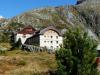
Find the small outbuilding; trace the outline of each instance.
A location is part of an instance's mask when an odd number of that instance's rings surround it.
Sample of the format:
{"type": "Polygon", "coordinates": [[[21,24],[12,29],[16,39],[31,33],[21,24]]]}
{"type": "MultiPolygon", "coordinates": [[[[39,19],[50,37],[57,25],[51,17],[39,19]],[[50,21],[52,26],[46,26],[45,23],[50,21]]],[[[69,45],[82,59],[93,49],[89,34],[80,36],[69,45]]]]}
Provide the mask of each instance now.
{"type": "Polygon", "coordinates": [[[17,32],[16,37],[16,41],[15,39],[16,43],[19,39],[21,39],[21,43],[24,44],[26,40],[34,35],[36,31],[37,30],[30,25],[27,26],[20,31],[17,32]]]}

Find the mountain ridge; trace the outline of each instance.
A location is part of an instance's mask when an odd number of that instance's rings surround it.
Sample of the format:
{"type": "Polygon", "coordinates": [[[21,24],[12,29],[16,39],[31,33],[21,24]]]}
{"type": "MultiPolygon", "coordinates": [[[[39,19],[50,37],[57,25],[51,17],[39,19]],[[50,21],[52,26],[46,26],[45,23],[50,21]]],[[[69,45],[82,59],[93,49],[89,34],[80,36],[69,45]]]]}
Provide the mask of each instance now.
{"type": "Polygon", "coordinates": [[[100,29],[99,31],[100,25],[99,27],[100,23],[100,18],[99,18],[100,16],[99,11],[100,13],[99,7],[100,6],[98,6],[98,10],[96,10],[95,6],[96,8],[97,4],[96,6],[94,5],[92,6],[93,5],[88,6],[90,5],[87,5],[89,1],[87,0],[77,0],[79,1],[83,1],[80,4],[67,6],[51,7],[37,9],[31,10],[21,14],[21,15],[16,16],[8,20],[8,22],[3,26],[6,27],[2,29],[8,30],[6,29],[10,30],[11,29],[16,30],[21,27],[23,27],[27,25],[31,25],[36,28],[38,29],[42,29],[50,25],[53,25],[59,29],[62,29],[68,27],[76,27],[78,25],[83,27],[87,30],[88,30],[96,36],[98,36],[99,39],[100,35],[100,29]]]}

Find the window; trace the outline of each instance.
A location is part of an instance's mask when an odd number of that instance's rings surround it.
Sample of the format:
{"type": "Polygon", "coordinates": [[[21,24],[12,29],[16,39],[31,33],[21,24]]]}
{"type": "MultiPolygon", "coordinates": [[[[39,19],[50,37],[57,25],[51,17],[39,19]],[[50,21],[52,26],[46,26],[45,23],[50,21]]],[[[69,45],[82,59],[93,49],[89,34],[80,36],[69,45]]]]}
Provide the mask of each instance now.
{"type": "Polygon", "coordinates": [[[58,41],[55,42],[58,44],[58,41]]]}
{"type": "Polygon", "coordinates": [[[50,42],[53,43],[53,41],[50,42]]]}
{"type": "Polygon", "coordinates": [[[26,35],[25,34],[21,37],[26,38],[26,35]]]}
{"type": "Polygon", "coordinates": [[[59,48],[58,45],[57,48],[59,48]]]}
{"type": "Polygon", "coordinates": [[[58,36],[55,37],[58,39],[58,36]]]}
{"type": "Polygon", "coordinates": [[[53,46],[51,46],[51,49],[53,49],[53,46]]]}
{"type": "Polygon", "coordinates": [[[50,37],[53,38],[53,36],[50,37]]]}

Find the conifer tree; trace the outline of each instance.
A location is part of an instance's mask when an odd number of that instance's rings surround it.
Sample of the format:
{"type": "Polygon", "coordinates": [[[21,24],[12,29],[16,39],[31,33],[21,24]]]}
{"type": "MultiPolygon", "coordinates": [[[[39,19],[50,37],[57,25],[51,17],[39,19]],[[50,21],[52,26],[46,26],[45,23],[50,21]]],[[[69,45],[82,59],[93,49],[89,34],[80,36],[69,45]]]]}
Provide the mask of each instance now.
{"type": "Polygon", "coordinates": [[[63,47],[61,48],[56,53],[56,58],[58,65],[58,75],[97,75],[97,71],[96,67],[97,67],[95,62],[96,56],[96,49],[97,45],[96,41],[89,36],[88,36],[87,32],[85,32],[81,29],[80,28],[72,29],[70,29],[72,28],[68,29],[66,33],[65,32],[63,47]]]}
{"type": "Polygon", "coordinates": [[[10,34],[10,43],[12,47],[11,48],[12,51],[15,47],[15,36],[13,32],[10,34]]]}
{"type": "Polygon", "coordinates": [[[17,48],[20,48],[22,44],[21,39],[22,38],[19,38],[15,45],[16,45],[17,48]]]}

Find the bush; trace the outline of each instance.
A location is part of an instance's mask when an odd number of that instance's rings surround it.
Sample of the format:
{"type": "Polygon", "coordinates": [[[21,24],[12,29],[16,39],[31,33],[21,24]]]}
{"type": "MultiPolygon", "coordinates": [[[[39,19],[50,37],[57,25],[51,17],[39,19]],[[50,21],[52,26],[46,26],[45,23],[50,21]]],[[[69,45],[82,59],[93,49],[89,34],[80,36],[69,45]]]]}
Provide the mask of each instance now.
{"type": "Polygon", "coordinates": [[[97,75],[97,70],[96,68],[97,66],[95,62],[96,56],[96,48],[97,46],[96,41],[95,41],[91,38],[88,36],[87,32],[82,31],[80,28],[76,28],[78,29],[68,29],[68,30],[65,35],[63,46],[63,48],[59,48],[61,49],[57,51],[56,54],[56,58],[58,65],[58,75],[97,75]]]}

